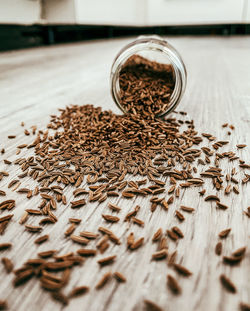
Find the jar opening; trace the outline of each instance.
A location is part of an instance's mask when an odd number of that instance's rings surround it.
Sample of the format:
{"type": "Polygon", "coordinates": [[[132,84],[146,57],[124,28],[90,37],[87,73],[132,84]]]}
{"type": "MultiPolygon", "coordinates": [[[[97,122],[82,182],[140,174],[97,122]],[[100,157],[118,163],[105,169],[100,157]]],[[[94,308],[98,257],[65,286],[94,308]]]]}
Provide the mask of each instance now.
{"type": "Polygon", "coordinates": [[[118,55],[113,64],[111,71],[111,92],[114,100],[121,110],[125,113],[144,113],[159,117],[163,116],[173,110],[177,105],[180,100],[185,88],[186,78],[186,72],[185,67],[177,51],[164,40],[152,37],[148,37],[134,41],[126,46],[118,55]]]}

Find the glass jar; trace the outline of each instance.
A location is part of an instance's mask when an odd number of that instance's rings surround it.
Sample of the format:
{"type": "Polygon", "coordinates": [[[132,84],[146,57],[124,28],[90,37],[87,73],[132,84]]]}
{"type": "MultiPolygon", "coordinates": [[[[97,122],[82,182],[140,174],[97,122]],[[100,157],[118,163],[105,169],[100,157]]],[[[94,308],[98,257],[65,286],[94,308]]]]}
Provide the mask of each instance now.
{"type": "Polygon", "coordinates": [[[141,36],[134,41],[128,44],[123,48],[121,50],[116,57],[112,65],[110,78],[111,88],[111,92],[113,99],[118,107],[126,114],[126,109],[122,103],[120,95],[121,90],[119,81],[120,73],[124,65],[128,59],[134,55],[138,55],[151,61],[156,62],[160,64],[167,64],[172,66],[172,70],[174,79],[174,86],[166,110],[159,114],[158,117],[162,117],[168,114],[176,108],[180,101],[184,93],[186,86],[187,75],[185,65],[180,55],[175,48],[162,38],[158,36],[141,36]]]}

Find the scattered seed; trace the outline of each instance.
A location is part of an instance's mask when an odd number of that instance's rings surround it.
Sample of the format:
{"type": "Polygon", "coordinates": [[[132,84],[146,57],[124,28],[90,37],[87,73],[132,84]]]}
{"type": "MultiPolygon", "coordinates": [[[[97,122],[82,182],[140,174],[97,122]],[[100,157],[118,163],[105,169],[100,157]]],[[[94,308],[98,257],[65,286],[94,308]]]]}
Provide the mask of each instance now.
{"type": "Polygon", "coordinates": [[[216,204],[219,209],[223,209],[224,210],[228,209],[228,206],[217,201],[216,204]]]}
{"type": "Polygon", "coordinates": [[[145,298],[144,302],[146,306],[146,311],[162,311],[164,310],[155,303],[150,300],[146,299],[145,298]]]}
{"type": "Polygon", "coordinates": [[[101,259],[97,261],[100,266],[108,265],[109,264],[113,263],[117,256],[115,255],[107,257],[101,259]]]}
{"type": "Polygon", "coordinates": [[[190,207],[184,206],[180,206],[181,209],[186,212],[191,213],[194,211],[195,211],[195,209],[190,207]]]}
{"type": "Polygon", "coordinates": [[[121,219],[119,217],[110,215],[102,214],[102,216],[106,221],[114,223],[115,222],[117,222],[121,219]]]}
{"type": "Polygon", "coordinates": [[[80,236],[81,236],[88,239],[96,239],[98,236],[98,234],[92,232],[86,231],[82,231],[81,233],[80,231],[80,236]]]}
{"type": "Polygon", "coordinates": [[[169,238],[170,238],[175,241],[178,240],[179,237],[175,232],[168,230],[166,232],[169,238]]]}
{"type": "Polygon", "coordinates": [[[51,297],[55,300],[60,302],[61,303],[65,306],[68,305],[69,301],[67,297],[68,296],[65,296],[62,292],[58,291],[53,292],[51,293],[51,297]]]}
{"type": "Polygon", "coordinates": [[[171,266],[174,264],[177,256],[177,251],[175,251],[169,256],[168,261],[168,265],[171,266]]]}
{"type": "Polygon", "coordinates": [[[85,286],[78,286],[80,287],[76,287],[70,292],[69,297],[71,298],[79,296],[84,294],[88,292],[89,291],[89,287],[85,286]]]}
{"type": "Polygon", "coordinates": [[[78,244],[87,245],[89,242],[89,240],[83,237],[78,236],[74,235],[71,235],[70,237],[72,241],[78,243],[78,244]]]}
{"type": "Polygon", "coordinates": [[[8,273],[12,272],[13,268],[13,264],[11,260],[9,258],[5,257],[4,256],[1,260],[7,273],[8,273]]]}
{"type": "Polygon", "coordinates": [[[232,253],[232,256],[236,256],[236,257],[240,256],[240,257],[244,255],[246,251],[246,247],[242,247],[238,249],[232,253]]]}
{"type": "Polygon", "coordinates": [[[76,227],[75,223],[72,223],[64,233],[65,236],[70,236],[74,231],[76,227]]]}
{"type": "Polygon", "coordinates": [[[175,215],[181,222],[185,220],[185,219],[184,215],[180,212],[176,210],[175,213],[175,215]]]}
{"type": "Polygon", "coordinates": [[[12,247],[12,244],[10,243],[1,243],[0,246],[0,251],[3,251],[8,249],[12,247]]]}
{"type": "Polygon", "coordinates": [[[134,241],[134,242],[131,246],[130,244],[130,249],[133,250],[138,249],[141,245],[142,247],[143,241],[144,243],[144,238],[143,237],[141,238],[137,239],[139,240],[134,241]]]}
{"type": "Polygon", "coordinates": [[[122,283],[127,281],[125,276],[120,272],[116,271],[115,273],[114,271],[114,277],[115,277],[117,281],[122,283]]]}
{"type": "Polygon", "coordinates": [[[165,259],[167,257],[167,253],[168,254],[166,249],[164,249],[159,251],[158,251],[152,254],[152,259],[154,260],[158,260],[165,259]]]}
{"type": "Polygon", "coordinates": [[[41,244],[45,242],[49,239],[49,235],[45,235],[43,236],[42,236],[38,238],[34,241],[36,244],[41,244]]]}
{"type": "Polygon", "coordinates": [[[91,256],[95,256],[97,252],[95,249],[80,249],[76,251],[78,252],[77,253],[82,256],[86,257],[91,256]]]}
{"type": "Polygon", "coordinates": [[[175,227],[171,227],[173,228],[171,229],[174,233],[178,235],[179,238],[183,238],[184,236],[183,232],[176,226],[173,226],[175,227]]]}
{"type": "Polygon", "coordinates": [[[206,197],[205,196],[205,201],[220,201],[219,197],[215,195],[210,195],[206,197]]]}
{"type": "Polygon", "coordinates": [[[152,239],[153,242],[155,242],[159,240],[162,236],[162,232],[163,234],[162,229],[163,228],[159,228],[155,233],[152,239]]]}
{"type": "Polygon", "coordinates": [[[168,274],[167,277],[167,284],[169,288],[173,293],[177,295],[181,293],[181,288],[178,283],[176,279],[172,276],[168,274]]]}
{"type": "Polygon", "coordinates": [[[96,289],[100,289],[105,286],[110,279],[111,279],[112,275],[112,273],[110,272],[106,272],[99,281],[96,286],[96,289]]]}
{"type": "Polygon", "coordinates": [[[226,264],[232,265],[236,265],[242,261],[243,257],[244,256],[224,256],[223,258],[223,262],[226,264]]]}
{"type": "Polygon", "coordinates": [[[220,256],[222,252],[222,244],[223,243],[219,242],[216,244],[215,251],[216,255],[220,256]]]}
{"type": "Polygon", "coordinates": [[[175,270],[179,273],[185,276],[189,276],[192,275],[192,272],[183,266],[179,264],[174,263],[172,264],[175,270]]]}
{"type": "Polygon", "coordinates": [[[226,229],[220,232],[219,235],[220,238],[226,238],[229,234],[231,230],[231,228],[227,228],[229,229],[226,229]]]}
{"type": "Polygon", "coordinates": [[[220,278],[221,283],[226,290],[232,293],[236,293],[237,291],[237,290],[234,284],[228,277],[223,274],[222,275],[221,273],[220,278]]]}

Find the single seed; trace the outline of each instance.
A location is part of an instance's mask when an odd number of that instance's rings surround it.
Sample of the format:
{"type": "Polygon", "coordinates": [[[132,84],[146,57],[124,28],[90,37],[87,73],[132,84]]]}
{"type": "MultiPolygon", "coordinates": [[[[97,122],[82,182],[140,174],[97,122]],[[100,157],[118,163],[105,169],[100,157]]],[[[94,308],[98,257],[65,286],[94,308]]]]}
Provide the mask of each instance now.
{"type": "Polygon", "coordinates": [[[95,256],[97,252],[95,249],[80,249],[76,251],[78,252],[77,253],[81,256],[87,257],[90,256],[95,256]]]}
{"type": "Polygon", "coordinates": [[[119,221],[121,219],[119,217],[105,214],[102,214],[102,216],[107,222],[111,222],[114,223],[119,221]]]}
{"type": "Polygon", "coordinates": [[[108,265],[109,264],[113,263],[117,256],[115,255],[107,257],[101,259],[97,261],[100,266],[108,265]]]}
{"type": "Polygon", "coordinates": [[[181,210],[186,211],[184,212],[193,213],[191,212],[195,211],[195,209],[190,207],[184,206],[180,206],[181,210]]]}
{"type": "Polygon", "coordinates": [[[68,305],[69,301],[67,296],[65,296],[62,292],[58,291],[53,292],[51,293],[51,297],[55,300],[60,302],[61,303],[65,306],[68,305]]]}
{"type": "Polygon", "coordinates": [[[168,274],[167,277],[167,284],[169,288],[173,293],[177,295],[181,293],[181,288],[178,283],[176,279],[172,276],[168,274]]]}
{"type": "Polygon", "coordinates": [[[226,290],[232,293],[236,293],[237,291],[236,286],[234,284],[226,275],[222,274],[221,273],[220,278],[221,283],[226,290]]]}
{"type": "Polygon", "coordinates": [[[96,285],[96,289],[100,289],[105,286],[110,279],[111,279],[112,275],[112,273],[110,272],[106,272],[99,281],[96,285]]]}
{"type": "Polygon", "coordinates": [[[155,233],[153,236],[152,241],[155,242],[159,240],[162,236],[162,232],[163,234],[162,229],[163,228],[159,228],[155,233]]]}
{"type": "Polygon", "coordinates": [[[76,227],[75,223],[72,223],[64,233],[65,236],[70,236],[74,231],[76,227]]]}
{"type": "Polygon", "coordinates": [[[1,243],[0,246],[0,251],[6,250],[12,247],[12,244],[10,243],[1,243]]]}
{"type": "Polygon", "coordinates": [[[79,200],[70,202],[71,204],[71,208],[78,208],[83,206],[86,205],[86,200],[84,199],[79,200]]]}
{"type": "Polygon", "coordinates": [[[150,300],[146,299],[145,298],[144,302],[146,306],[146,311],[162,311],[164,310],[155,303],[150,300]]]}
{"type": "Polygon", "coordinates": [[[206,197],[205,200],[206,201],[220,201],[219,197],[215,195],[210,195],[206,197]]]}
{"type": "Polygon", "coordinates": [[[38,238],[34,241],[36,244],[41,244],[45,242],[49,239],[49,235],[45,235],[43,236],[42,236],[38,238]]]}
{"type": "Polygon", "coordinates": [[[185,219],[184,215],[180,212],[176,210],[175,213],[175,215],[181,222],[185,220],[185,219]]]}
{"type": "Polygon", "coordinates": [[[160,241],[158,249],[160,250],[167,249],[168,248],[167,244],[167,240],[166,237],[162,237],[160,241]]]}
{"type": "Polygon", "coordinates": [[[76,287],[70,292],[69,297],[71,298],[79,296],[84,294],[88,292],[89,291],[89,287],[85,286],[78,286],[80,287],[76,287]]]}
{"type": "Polygon", "coordinates": [[[118,212],[122,209],[116,205],[112,203],[109,203],[108,206],[112,211],[116,211],[118,212]]]}
{"type": "Polygon", "coordinates": [[[238,249],[232,253],[232,256],[237,256],[235,257],[242,256],[244,255],[246,251],[246,247],[242,247],[238,249]]]}
{"type": "Polygon", "coordinates": [[[166,249],[164,249],[159,251],[158,251],[152,254],[152,259],[154,260],[158,260],[165,259],[167,257],[167,253],[168,254],[166,249]]]}
{"type": "Polygon", "coordinates": [[[134,223],[139,225],[140,226],[144,226],[144,222],[141,220],[135,217],[131,217],[131,219],[134,223]]]}
{"type": "Polygon", "coordinates": [[[175,251],[169,256],[168,261],[168,265],[171,266],[174,264],[177,256],[177,251],[175,251]]]}
{"type": "Polygon", "coordinates": [[[134,234],[131,232],[127,238],[127,245],[129,249],[134,243],[134,234]]]}
{"type": "Polygon", "coordinates": [[[73,223],[78,224],[81,222],[81,219],[73,218],[69,218],[69,222],[73,223]]]}
{"type": "Polygon", "coordinates": [[[239,144],[235,146],[239,149],[240,149],[244,148],[248,145],[244,144],[239,144]]]}
{"type": "Polygon", "coordinates": [[[133,250],[137,249],[143,244],[144,240],[143,236],[142,238],[137,239],[139,240],[134,241],[134,242],[130,247],[131,250],[133,250]]]}
{"type": "Polygon", "coordinates": [[[223,258],[223,262],[226,264],[232,265],[236,265],[242,261],[243,257],[244,256],[224,256],[223,258]]]}
{"type": "Polygon", "coordinates": [[[171,230],[181,238],[185,237],[184,236],[183,232],[176,226],[174,226],[174,228],[173,226],[171,230]]]}
{"type": "Polygon", "coordinates": [[[49,250],[47,251],[46,251],[38,253],[38,256],[43,258],[47,258],[52,256],[58,251],[54,250],[49,250]]]}
{"type": "Polygon", "coordinates": [[[168,230],[166,232],[169,238],[170,238],[175,241],[178,240],[179,237],[175,232],[168,230]]]}
{"type": "Polygon", "coordinates": [[[12,272],[13,268],[13,264],[11,260],[9,258],[5,257],[4,256],[1,260],[7,273],[8,273],[12,272]]]}
{"type": "Polygon", "coordinates": [[[228,209],[228,206],[217,201],[216,204],[219,209],[223,209],[224,210],[228,209]]]}
{"type": "Polygon", "coordinates": [[[219,242],[216,244],[215,251],[216,255],[219,255],[217,256],[221,255],[222,251],[222,244],[223,243],[219,242]]]}
{"type": "Polygon", "coordinates": [[[125,276],[120,272],[116,271],[117,272],[113,272],[115,273],[113,274],[117,281],[122,283],[127,281],[125,276]]]}
{"type": "Polygon", "coordinates": [[[15,215],[12,214],[8,214],[10,215],[7,215],[3,217],[0,218],[0,223],[1,223],[8,220],[8,221],[15,215]]]}
{"type": "Polygon", "coordinates": [[[70,237],[72,241],[77,243],[80,244],[87,245],[89,242],[89,240],[83,237],[78,236],[74,235],[71,235],[70,237]]]}
{"type": "Polygon", "coordinates": [[[231,230],[231,228],[227,228],[229,229],[226,229],[220,232],[219,235],[220,238],[226,238],[229,234],[231,230]]]}
{"type": "Polygon", "coordinates": [[[181,274],[185,276],[189,276],[192,275],[192,272],[183,266],[179,264],[173,263],[173,266],[176,271],[181,274]]]}
{"type": "Polygon", "coordinates": [[[233,186],[233,191],[237,194],[239,194],[239,190],[237,186],[233,186]]]}
{"type": "Polygon", "coordinates": [[[0,196],[6,196],[6,192],[2,190],[0,190],[0,196]]]}

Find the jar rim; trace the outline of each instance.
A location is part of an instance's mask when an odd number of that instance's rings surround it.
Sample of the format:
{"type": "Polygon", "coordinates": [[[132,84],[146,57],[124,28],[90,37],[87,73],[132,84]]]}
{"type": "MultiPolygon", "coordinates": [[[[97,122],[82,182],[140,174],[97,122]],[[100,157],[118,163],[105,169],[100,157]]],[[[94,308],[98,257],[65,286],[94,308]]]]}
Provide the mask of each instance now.
{"type": "Polygon", "coordinates": [[[126,114],[126,109],[122,106],[119,94],[120,87],[119,82],[119,75],[122,67],[129,57],[144,50],[150,50],[154,51],[163,52],[167,56],[170,61],[174,71],[175,77],[175,84],[174,89],[171,95],[169,105],[166,111],[156,117],[163,117],[173,111],[179,103],[184,93],[186,86],[187,74],[185,65],[178,51],[170,44],[164,39],[158,36],[152,35],[154,36],[141,36],[124,46],[119,52],[113,62],[111,69],[110,79],[111,93],[113,99],[118,107],[126,114]]]}

